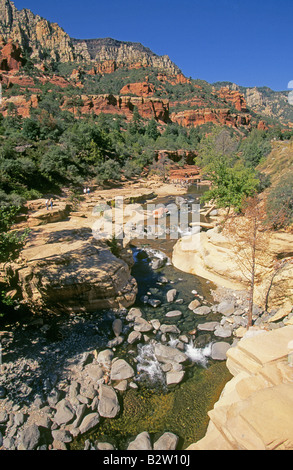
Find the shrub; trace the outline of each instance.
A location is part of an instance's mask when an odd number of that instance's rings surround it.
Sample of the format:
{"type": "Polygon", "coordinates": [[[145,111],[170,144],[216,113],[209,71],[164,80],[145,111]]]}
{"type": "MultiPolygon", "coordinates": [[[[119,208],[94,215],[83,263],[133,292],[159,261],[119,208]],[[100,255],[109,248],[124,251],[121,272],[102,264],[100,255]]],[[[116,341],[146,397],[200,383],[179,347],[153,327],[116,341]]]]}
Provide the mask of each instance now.
{"type": "Polygon", "coordinates": [[[267,223],[273,227],[278,228],[287,227],[293,223],[293,190],[292,192],[293,184],[293,173],[290,173],[277,184],[270,192],[268,196],[266,205],[267,217],[267,223]]]}

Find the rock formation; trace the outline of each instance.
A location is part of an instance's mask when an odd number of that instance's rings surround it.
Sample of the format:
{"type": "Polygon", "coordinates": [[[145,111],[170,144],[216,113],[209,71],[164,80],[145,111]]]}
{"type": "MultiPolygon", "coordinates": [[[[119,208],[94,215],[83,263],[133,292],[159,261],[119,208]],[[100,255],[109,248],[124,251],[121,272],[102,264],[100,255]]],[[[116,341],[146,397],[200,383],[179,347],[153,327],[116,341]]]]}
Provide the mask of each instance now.
{"type": "Polygon", "coordinates": [[[185,111],[171,113],[170,117],[173,122],[175,122],[184,127],[195,127],[210,123],[232,127],[249,126],[252,117],[248,114],[239,115],[237,114],[232,114],[230,108],[200,108],[202,109],[183,110],[185,111]]]}
{"type": "Polygon", "coordinates": [[[6,44],[3,38],[0,38],[0,71],[18,71],[23,63],[22,52],[20,47],[18,43],[13,42],[10,38],[6,44]]]}
{"type": "Polygon", "coordinates": [[[228,102],[232,103],[236,110],[242,112],[246,112],[247,110],[247,105],[244,96],[239,91],[235,90],[231,90],[227,87],[222,87],[224,88],[221,88],[218,94],[222,99],[228,102]]]}
{"type": "Polygon", "coordinates": [[[94,114],[98,115],[102,113],[118,114],[126,116],[127,119],[132,119],[133,111],[135,107],[136,107],[141,117],[148,119],[154,118],[158,121],[167,122],[169,121],[169,101],[157,98],[140,96],[135,96],[104,94],[102,95],[81,95],[81,102],[80,106],[72,106],[69,100],[65,100],[63,107],[74,113],[81,112],[81,114],[94,114]]]}
{"type": "Polygon", "coordinates": [[[293,370],[291,360],[293,353],[293,325],[268,332],[261,330],[249,330],[247,334],[234,348],[230,348],[227,352],[227,367],[234,377],[225,387],[219,400],[208,414],[211,419],[205,437],[196,443],[189,446],[187,450],[293,450],[293,423],[292,418],[293,396],[293,370]]]}
{"type": "Polygon", "coordinates": [[[51,23],[38,15],[34,15],[30,10],[24,9],[20,11],[15,7],[14,3],[9,0],[0,0],[0,34],[6,41],[10,38],[19,43],[22,49],[30,52],[31,58],[43,59],[46,58],[46,51],[48,51],[52,59],[64,62],[75,60],[74,49],[70,37],[55,23],[51,23]]]}
{"type": "Polygon", "coordinates": [[[168,56],[158,56],[149,49],[138,43],[120,41],[109,38],[103,38],[101,39],[85,39],[87,40],[72,39],[76,54],[82,55],[87,61],[89,60],[97,62],[97,66],[102,72],[107,73],[121,67],[137,68],[144,67],[149,67],[158,69],[173,74],[181,74],[180,69],[170,60],[168,56]]]}
{"type": "Polygon", "coordinates": [[[81,217],[69,216],[68,208],[56,201],[52,211],[41,208],[37,211],[33,210],[25,224],[31,227],[31,232],[19,259],[14,263],[5,266],[6,271],[11,276],[12,282],[18,285],[18,299],[24,304],[32,308],[33,312],[50,311],[77,311],[82,308],[88,311],[94,311],[98,309],[109,308],[127,307],[134,303],[137,292],[136,280],[131,276],[130,271],[133,261],[127,249],[122,249],[120,259],[113,255],[105,241],[94,240],[91,229],[96,217],[85,216],[81,217]]]}
{"type": "Polygon", "coordinates": [[[100,39],[90,39],[86,40],[78,39],[72,39],[57,23],[53,23],[33,13],[28,9],[18,10],[12,1],[8,0],[0,0],[0,34],[5,40],[12,39],[18,42],[22,49],[28,53],[30,57],[42,60],[52,59],[56,61],[64,62],[81,61],[89,63],[93,62],[97,63],[97,67],[105,72],[109,70],[108,65],[112,64],[111,69],[125,66],[134,67],[152,67],[175,74],[180,73],[179,68],[170,60],[168,56],[158,56],[149,49],[138,43],[118,41],[110,38],[100,39]]]}
{"type": "MultiPolygon", "coordinates": [[[[218,226],[205,232],[197,233],[190,236],[181,238],[174,247],[172,260],[175,267],[182,270],[202,277],[210,280],[219,286],[241,290],[247,288],[247,277],[243,272],[235,251],[231,245],[231,239],[219,231],[218,226]]],[[[255,302],[260,305],[265,306],[266,296],[269,290],[269,308],[282,306],[287,300],[293,301],[293,285],[292,281],[293,263],[284,264],[284,269],[274,276],[274,282],[270,289],[270,285],[274,271],[274,267],[275,259],[285,259],[292,246],[292,234],[283,232],[276,232],[271,234],[267,242],[266,254],[263,251],[258,253],[257,264],[257,270],[255,282],[255,302]]]]}

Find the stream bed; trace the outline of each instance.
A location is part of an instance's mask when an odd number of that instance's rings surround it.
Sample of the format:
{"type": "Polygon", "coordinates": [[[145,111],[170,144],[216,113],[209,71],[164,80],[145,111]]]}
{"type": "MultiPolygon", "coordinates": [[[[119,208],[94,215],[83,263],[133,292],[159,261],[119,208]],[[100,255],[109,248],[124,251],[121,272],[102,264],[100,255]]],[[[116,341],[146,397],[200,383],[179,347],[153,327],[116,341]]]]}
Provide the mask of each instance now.
{"type": "MultiPolygon", "coordinates": [[[[98,311],[90,313],[83,311],[74,314],[34,319],[2,320],[0,344],[2,359],[0,379],[0,391],[5,398],[0,403],[0,410],[13,416],[19,412],[25,421],[29,416],[39,420],[43,413],[49,413],[43,418],[56,428],[55,413],[56,403],[47,407],[53,390],[59,401],[68,396],[68,391],[75,381],[87,380],[86,369],[87,358],[91,357],[95,368],[95,353],[110,349],[113,356],[112,366],[119,359],[124,359],[135,371],[125,390],[116,389],[119,411],[113,418],[102,418],[97,426],[85,433],[81,433],[65,444],[69,450],[84,449],[87,443],[107,443],[120,450],[125,450],[133,439],[143,431],[148,432],[153,442],[165,432],[174,433],[179,438],[177,449],[181,451],[204,436],[208,425],[208,411],[212,409],[227,382],[231,377],[224,360],[211,359],[211,345],[218,340],[211,331],[198,329],[199,323],[221,321],[221,315],[213,307],[214,302],[212,292],[215,286],[204,279],[180,271],[173,266],[171,260],[173,246],[177,241],[168,236],[154,239],[132,240],[131,246],[134,262],[132,273],[138,284],[138,295],[132,309],[119,309],[98,311]],[[139,341],[132,343],[128,341],[134,323],[126,319],[129,312],[136,309],[140,311],[143,319],[150,323],[175,328],[175,335],[171,332],[163,333],[160,327],[141,334],[139,341]],[[185,354],[187,359],[181,369],[181,364],[162,364],[154,352],[157,345],[170,347],[185,354]],[[182,378],[171,385],[166,383],[167,368],[175,365],[182,378]],[[117,343],[113,328],[115,320],[122,321],[121,342],[117,343]],[[208,313],[199,315],[188,307],[195,299],[208,313]],[[176,310],[176,315],[166,315],[176,310]],[[168,299],[171,290],[174,294],[168,299]]],[[[17,444],[17,428],[13,424],[13,420],[0,426],[0,432],[6,435],[6,448],[13,450],[17,444]]],[[[192,204],[197,203],[200,192],[195,186],[182,198],[187,202],[189,215],[192,219],[192,204]]],[[[151,201],[156,204],[170,205],[178,203],[178,198],[170,196],[151,201]]],[[[92,400],[84,389],[85,396],[79,398],[86,401],[88,408],[92,407],[92,400]]],[[[223,338],[224,342],[231,342],[232,338],[223,338]]],[[[110,377],[105,375],[101,383],[108,383],[103,381],[110,377]]],[[[50,438],[45,446],[52,445],[50,438]]]]}
{"type": "MultiPolygon", "coordinates": [[[[211,345],[214,340],[212,332],[197,331],[198,322],[220,321],[221,315],[211,312],[206,315],[197,315],[187,307],[194,299],[200,299],[200,304],[212,307],[213,303],[212,291],[215,287],[211,282],[187,273],[181,272],[172,265],[171,259],[173,247],[176,242],[168,237],[160,239],[133,240],[131,246],[135,263],[131,271],[138,284],[138,295],[134,307],[140,310],[147,321],[157,320],[162,324],[175,325],[188,340],[184,347],[185,354],[190,358],[185,370],[184,380],[173,386],[166,386],[164,373],[154,353],[153,341],[160,341],[160,336],[153,335],[145,336],[144,341],[135,345],[124,343],[114,352],[136,368],[137,374],[135,378],[138,388],[125,390],[120,396],[121,413],[114,419],[103,421],[95,432],[86,437],[92,442],[108,442],[118,449],[126,449],[130,440],[143,431],[148,432],[154,441],[165,432],[172,432],[179,437],[177,449],[182,450],[205,435],[208,423],[208,412],[218,399],[226,383],[231,377],[224,361],[215,361],[210,358],[211,345]],[[167,302],[167,293],[175,288],[176,294],[172,302],[167,302]],[[166,317],[167,313],[176,310],[182,314],[176,317],[166,317]],[[155,265],[159,269],[154,269],[154,264],[157,260],[161,261],[155,265]]],[[[184,198],[192,210],[192,203],[197,203],[202,190],[192,186],[184,198]]],[[[171,196],[157,199],[153,203],[166,205],[175,203],[176,198],[171,196]]],[[[165,340],[169,346],[176,346],[179,338],[170,334],[165,340]]],[[[77,448],[84,445],[85,436],[76,442],[77,448]]]]}

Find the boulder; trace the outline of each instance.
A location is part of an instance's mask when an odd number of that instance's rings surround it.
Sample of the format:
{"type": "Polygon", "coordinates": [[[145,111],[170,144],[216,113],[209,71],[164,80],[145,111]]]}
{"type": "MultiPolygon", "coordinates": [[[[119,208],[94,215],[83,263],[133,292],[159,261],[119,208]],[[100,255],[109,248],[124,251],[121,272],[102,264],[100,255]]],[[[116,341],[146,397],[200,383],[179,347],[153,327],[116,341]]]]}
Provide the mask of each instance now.
{"type": "Polygon", "coordinates": [[[126,320],[129,321],[133,321],[138,317],[142,317],[142,313],[140,309],[136,308],[131,308],[128,313],[126,317],[126,320]]]}
{"type": "Polygon", "coordinates": [[[80,433],[83,434],[91,430],[97,426],[100,420],[100,416],[99,413],[95,412],[87,415],[83,420],[79,428],[80,429],[80,433]]]}
{"type": "Polygon", "coordinates": [[[140,341],[141,340],[142,334],[140,332],[136,331],[132,331],[129,335],[127,339],[127,341],[129,344],[133,344],[140,341]]]}
{"type": "Polygon", "coordinates": [[[184,371],[170,371],[166,373],[166,382],[167,386],[170,385],[174,385],[179,383],[183,380],[185,373],[184,371]]]}
{"type": "Polygon", "coordinates": [[[105,385],[100,385],[99,392],[99,398],[98,411],[100,415],[105,418],[115,418],[120,411],[120,407],[117,396],[115,391],[112,387],[105,385]]]}
{"type": "Polygon", "coordinates": [[[109,443],[100,442],[96,444],[96,446],[97,450],[104,451],[116,450],[115,449],[113,445],[109,443]]]}
{"type": "Polygon", "coordinates": [[[177,445],[179,440],[179,437],[174,434],[170,432],[165,432],[154,444],[154,445],[153,449],[158,451],[159,450],[176,450],[177,445]]]}
{"type": "Polygon", "coordinates": [[[152,259],[151,266],[153,270],[157,270],[163,267],[166,261],[166,260],[158,258],[153,260],[152,259]]]}
{"type": "Polygon", "coordinates": [[[135,440],[130,443],[127,449],[128,450],[145,450],[149,451],[153,449],[152,448],[150,436],[148,432],[142,432],[137,436],[135,440]]]}
{"type": "Polygon", "coordinates": [[[228,316],[232,315],[234,312],[235,307],[233,302],[223,301],[217,307],[217,311],[223,315],[228,316]]]}
{"type": "Polygon", "coordinates": [[[202,306],[195,308],[193,311],[195,314],[205,316],[203,315],[207,315],[211,312],[211,308],[207,306],[202,306]]]}
{"type": "Polygon", "coordinates": [[[114,356],[114,352],[112,350],[108,349],[101,351],[98,354],[97,358],[97,362],[102,366],[106,367],[110,367],[112,360],[114,356]]]}
{"type": "Polygon", "coordinates": [[[220,325],[219,322],[213,321],[215,322],[207,322],[200,324],[197,325],[197,329],[200,331],[214,331],[216,327],[218,327],[220,325]]]}
{"type": "Polygon", "coordinates": [[[182,312],[178,310],[176,310],[168,312],[165,316],[169,318],[176,317],[178,317],[182,315],[182,312]]]}
{"type": "Polygon", "coordinates": [[[153,328],[153,326],[146,320],[141,317],[136,317],[134,325],[134,331],[140,332],[143,333],[151,331],[153,328]]]}
{"type": "Polygon", "coordinates": [[[178,349],[167,346],[160,343],[157,343],[154,348],[154,353],[156,357],[159,362],[168,363],[182,363],[186,361],[188,357],[184,353],[179,351],[178,349]]]}
{"type": "Polygon", "coordinates": [[[96,382],[97,381],[103,378],[104,374],[104,372],[100,365],[96,364],[90,364],[86,366],[85,370],[90,379],[96,382]]]}
{"type": "Polygon", "coordinates": [[[126,361],[122,359],[117,359],[119,360],[114,361],[112,365],[111,371],[111,375],[110,376],[112,381],[123,380],[128,379],[134,376],[135,374],[134,370],[133,369],[126,361]]]}
{"type": "Polygon", "coordinates": [[[121,334],[123,326],[121,319],[116,319],[113,321],[112,328],[114,333],[117,338],[120,334],[121,334]]]}
{"type": "Polygon", "coordinates": [[[211,354],[211,358],[214,360],[226,360],[227,358],[227,354],[226,356],[227,351],[231,348],[231,345],[229,343],[223,342],[217,342],[212,345],[211,354]]]}
{"type": "Polygon", "coordinates": [[[160,331],[164,334],[168,333],[175,334],[180,334],[180,331],[176,325],[172,325],[162,324],[160,327],[160,331]]]}
{"type": "Polygon", "coordinates": [[[228,325],[229,326],[225,326],[217,325],[214,331],[214,335],[219,337],[226,338],[231,336],[232,334],[232,326],[228,325]]]}
{"type": "Polygon", "coordinates": [[[137,283],[130,273],[130,266],[124,261],[113,255],[110,250],[100,241],[94,240],[89,230],[75,230],[65,222],[61,222],[35,228],[32,232],[34,244],[28,244],[22,252],[18,263],[10,263],[6,268],[10,275],[16,279],[20,288],[21,294],[20,300],[34,310],[41,309],[51,311],[79,311],[81,307],[89,311],[106,308],[115,308],[128,307],[134,303],[137,292],[137,283]]]}
{"type": "Polygon", "coordinates": [[[27,427],[27,428],[22,431],[20,438],[20,444],[18,448],[18,450],[35,450],[39,443],[41,438],[41,434],[39,429],[37,425],[34,424],[27,427]]]}
{"type": "Polygon", "coordinates": [[[52,432],[52,436],[56,442],[57,441],[64,443],[68,443],[72,442],[73,439],[72,436],[68,430],[59,429],[57,430],[53,430],[52,432]]]}
{"type": "Polygon", "coordinates": [[[188,306],[189,309],[193,311],[198,307],[200,306],[200,302],[196,299],[193,300],[193,302],[192,300],[188,306]]]}
{"type": "Polygon", "coordinates": [[[75,416],[75,412],[73,407],[69,401],[65,399],[64,399],[59,402],[58,403],[56,407],[56,413],[54,417],[54,421],[57,425],[61,426],[61,425],[70,423],[73,420],[75,416]]]}

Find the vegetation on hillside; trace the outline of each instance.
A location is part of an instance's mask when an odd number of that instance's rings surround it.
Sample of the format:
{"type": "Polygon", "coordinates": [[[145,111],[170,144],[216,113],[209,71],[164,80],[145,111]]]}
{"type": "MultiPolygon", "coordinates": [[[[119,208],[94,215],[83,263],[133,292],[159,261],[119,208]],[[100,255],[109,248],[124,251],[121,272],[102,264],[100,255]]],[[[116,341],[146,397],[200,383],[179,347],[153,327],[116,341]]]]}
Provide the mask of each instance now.
{"type": "MultiPolygon", "coordinates": [[[[7,105],[7,117],[0,116],[0,207],[20,206],[27,200],[58,192],[65,186],[76,192],[81,191],[82,186],[91,182],[102,185],[110,181],[117,182],[123,177],[130,178],[139,176],[157,168],[156,156],[159,150],[189,150],[197,154],[195,161],[213,182],[213,188],[204,198],[213,198],[220,207],[233,207],[240,212],[243,200],[269,186],[270,180],[256,168],[265,161],[271,149],[271,139],[292,139],[293,131],[281,131],[280,127],[273,127],[268,131],[255,130],[251,132],[216,126],[211,123],[194,128],[186,128],[174,123],[160,124],[154,119],[148,120],[142,119],[135,107],[130,123],[125,117],[115,114],[85,115],[69,113],[69,108],[81,104],[81,94],[118,93],[126,83],[145,81],[147,72],[149,82],[154,85],[155,96],[169,99],[173,110],[195,98],[202,99],[205,103],[217,107],[217,98],[212,92],[212,86],[204,81],[190,80],[179,85],[160,80],[157,70],[143,69],[117,69],[115,73],[102,75],[89,75],[85,69],[80,78],[83,84],[83,92],[72,83],[65,88],[49,82],[42,82],[40,72],[32,65],[27,72],[41,92],[38,109],[31,109],[29,118],[22,118],[18,115],[16,106],[11,102],[7,105]]],[[[47,70],[48,77],[56,73],[67,79],[77,65],[52,63],[47,70]]],[[[3,89],[5,97],[24,94],[29,97],[31,92],[27,86],[12,85],[3,89]]]]}

